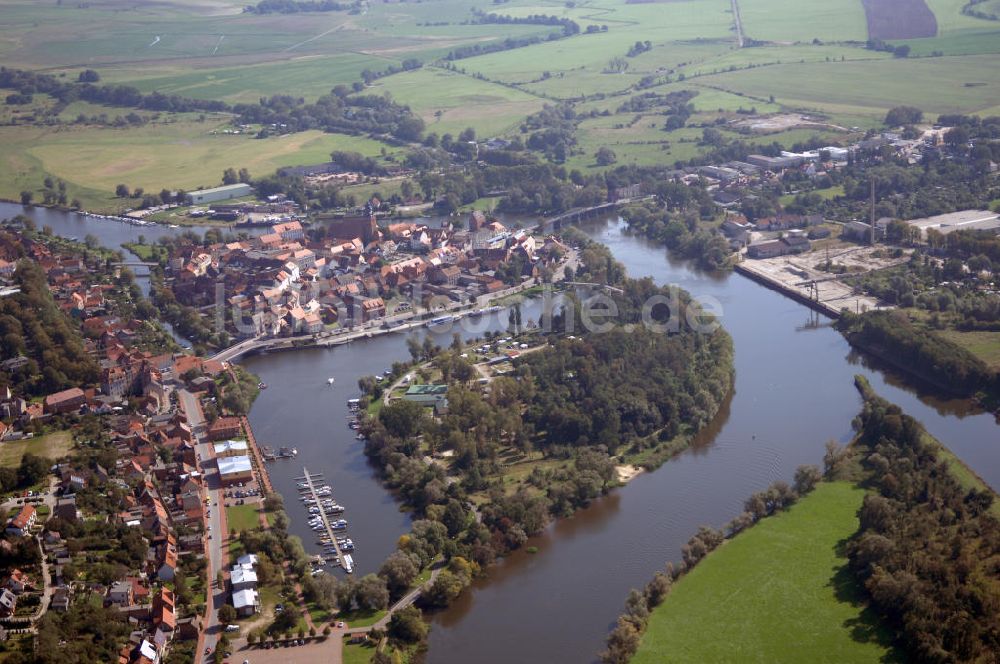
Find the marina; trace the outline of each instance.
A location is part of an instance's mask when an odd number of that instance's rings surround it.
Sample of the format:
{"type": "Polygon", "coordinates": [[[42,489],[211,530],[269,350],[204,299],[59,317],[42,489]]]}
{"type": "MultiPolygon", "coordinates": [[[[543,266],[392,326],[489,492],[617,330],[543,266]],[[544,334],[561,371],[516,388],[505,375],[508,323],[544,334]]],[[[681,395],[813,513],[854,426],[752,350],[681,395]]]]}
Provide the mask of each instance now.
{"type": "Polygon", "coordinates": [[[337,533],[344,533],[348,524],[345,519],[330,520],[329,516],[343,513],[344,508],[331,499],[332,489],[325,485],[317,486],[317,482],[323,482],[323,473],[310,473],[307,467],[303,467],[303,476],[296,478],[301,499],[310,515],[309,521],[311,529],[322,534],[317,542],[323,547],[322,561],[332,562],[344,569],[350,575],[354,570],[353,557],[343,551],[352,551],[354,547],[353,541],[337,533]]]}

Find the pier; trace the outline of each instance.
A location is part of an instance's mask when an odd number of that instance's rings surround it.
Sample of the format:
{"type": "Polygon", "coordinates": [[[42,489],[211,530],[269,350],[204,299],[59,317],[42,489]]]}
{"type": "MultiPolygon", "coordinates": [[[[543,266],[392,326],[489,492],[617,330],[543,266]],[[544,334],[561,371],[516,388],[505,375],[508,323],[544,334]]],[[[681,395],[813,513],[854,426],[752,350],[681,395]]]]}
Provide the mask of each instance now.
{"type": "Polygon", "coordinates": [[[329,537],[331,543],[336,553],[337,564],[342,568],[349,573],[353,573],[353,565],[349,565],[345,560],[345,555],[341,549],[337,539],[336,533],[331,526],[325,510],[322,506],[322,497],[317,494],[316,481],[322,481],[323,473],[311,474],[305,466],[303,469],[303,476],[295,478],[297,482],[305,482],[308,486],[304,489],[300,489],[300,494],[309,496],[315,500],[315,504],[320,507],[319,514],[324,527],[324,531],[329,537]]]}
{"type": "Polygon", "coordinates": [[[241,416],[241,423],[248,442],[248,447],[254,459],[258,479],[265,493],[262,499],[267,495],[274,492],[267,469],[264,462],[266,458],[258,445],[248,419],[246,416],[241,416]]]}

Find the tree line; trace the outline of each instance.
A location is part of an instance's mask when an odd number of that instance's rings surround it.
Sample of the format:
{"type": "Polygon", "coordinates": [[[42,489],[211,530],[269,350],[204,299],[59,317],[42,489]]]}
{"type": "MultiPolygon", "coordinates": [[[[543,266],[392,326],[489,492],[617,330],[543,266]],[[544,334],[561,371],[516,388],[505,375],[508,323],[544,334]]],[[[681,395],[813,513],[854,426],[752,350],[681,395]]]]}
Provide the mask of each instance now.
{"type": "Polygon", "coordinates": [[[952,342],[930,331],[917,329],[903,311],[871,311],[859,315],[845,310],[835,325],[852,345],[871,353],[949,392],[969,398],[980,392],[996,393],[1000,388],[997,375],[972,353],[952,342]]]}
{"type": "Polygon", "coordinates": [[[1000,650],[1000,523],[990,510],[996,496],[988,489],[963,488],[939,452],[939,444],[930,439],[919,423],[892,404],[874,395],[864,382],[858,382],[866,398],[861,416],[857,447],[868,475],[865,484],[874,491],[865,497],[860,513],[860,527],[846,548],[851,568],[877,612],[894,629],[897,645],[916,661],[939,662],[991,661],[1000,650]]]}
{"type": "MultiPolygon", "coordinates": [[[[720,529],[702,525],[682,548],[682,560],[678,568],[669,562],[664,570],[658,571],[642,590],[631,590],[626,600],[624,613],[620,615],[607,639],[607,648],[599,655],[605,664],[627,664],[637,651],[652,611],[667,599],[675,582],[691,570],[728,539],[732,538],[761,520],[787,510],[801,498],[811,492],[822,479],[823,474],[817,466],[803,465],[796,469],[793,486],[779,480],[766,489],[753,494],[744,503],[744,511],[720,529]]],[[[828,446],[826,465],[828,473],[839,452],[828,446]]]]}
{"type": "Polygon", "coordinates": [[[17,264],[14,281],[20,292],[0,299],[0,349],[4,358],[26,357],[28,362],[6,375],[15,391],[27,395],[42,395],[76,386],[92,384],[99,378],[99,369],[93,358],[86,352],[80,330],[56,304],[48,287],[46,274],[37,263],[29,259],[21,259],[17,264]]]}
{"type": "Polygon", "coordinates": [[[133,87],[124,85],[109,85],[99,86],[88,82],[76,81],[64,81],[52,75],[0,66],[0,88],[12,88],[23,94],[45,93],[49,95],[65,105],[78,100],[99,104],[156,111],[183,112],[218,112],[230,110],[229,105],[222,101],[193,99],[174,95],[167,95],[157,92],[145,94],[133,87]]]}
{"type": "Polygon", "coordinates": [[[281,132],[294,132],[314,129],[351,134],[388,134],[404,141],[418,140],[424,127],[423,121],[412,113],[408,107],[399,105],[384,97],[367,95],[349,97],[351,90],[345,86],[337,86],[332,93],[307,104],[303,98],[281,95],[260,99],[258,103],[230,105],[222,101],[194,99],[155,92],[144,94],[134,87],[122,85],[94,85],[90,83],[65,82],[52,75],[0,67],[0,88],[12,88],[22,94],[45,93],[65,104],[78,100],[105,105],[168,112],[234,112],[244,124],[284,125],[281,132]]]}

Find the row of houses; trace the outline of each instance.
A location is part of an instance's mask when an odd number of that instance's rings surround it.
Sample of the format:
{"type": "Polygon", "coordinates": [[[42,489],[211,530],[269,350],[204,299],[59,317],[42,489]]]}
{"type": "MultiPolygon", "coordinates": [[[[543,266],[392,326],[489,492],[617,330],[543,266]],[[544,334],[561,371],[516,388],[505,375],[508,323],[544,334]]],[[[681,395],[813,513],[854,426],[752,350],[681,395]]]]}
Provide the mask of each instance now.
{"type": "Polygon", "coordinates": [[[554,264],[565,248],[552,238],[541,243],[527,231],[510,229],[478,212],[471,214],[467,228],[433,228],[417,222],[398,222],[380,226],[373,214],[351,217],[321,217],[316,222],[325,230],[307,235],[298,221],[276,225],[258,238],[207,246],[192,245],[176,248],[169,261],[170,285],[178,300],[191,306],[201,307],[216,303],[220,286],[234,322],[232,332],[240,336],[314,334],[333,324],[352,325],[382,318],[438,297],[459,301],[501,290],[554,264]]]}

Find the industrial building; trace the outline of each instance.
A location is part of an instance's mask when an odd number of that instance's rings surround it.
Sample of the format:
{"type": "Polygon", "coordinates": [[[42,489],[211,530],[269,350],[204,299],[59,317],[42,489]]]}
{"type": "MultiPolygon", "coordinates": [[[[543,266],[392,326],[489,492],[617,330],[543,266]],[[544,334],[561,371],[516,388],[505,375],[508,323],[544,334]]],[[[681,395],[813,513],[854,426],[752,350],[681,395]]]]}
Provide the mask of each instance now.
{"type": "Polygon", "coordinates": [[[1000,233],[1000,213],[983,210],[967,210],[907,221],[908,224],[919,229],[922,237],[926,240],[927,230],[933,229],[943,234],[947,234],[957,230],[969,230],[990,231],[994,233],[1000,233]]]}
{"type": "Polygon", "coordinates": [[[192,191],[186,194],[187,203],[193,205],[206,204],[219,201],[251,195],[254,191],[249,184],[243,183],[228,185],[207,189],[192,191]]]}

